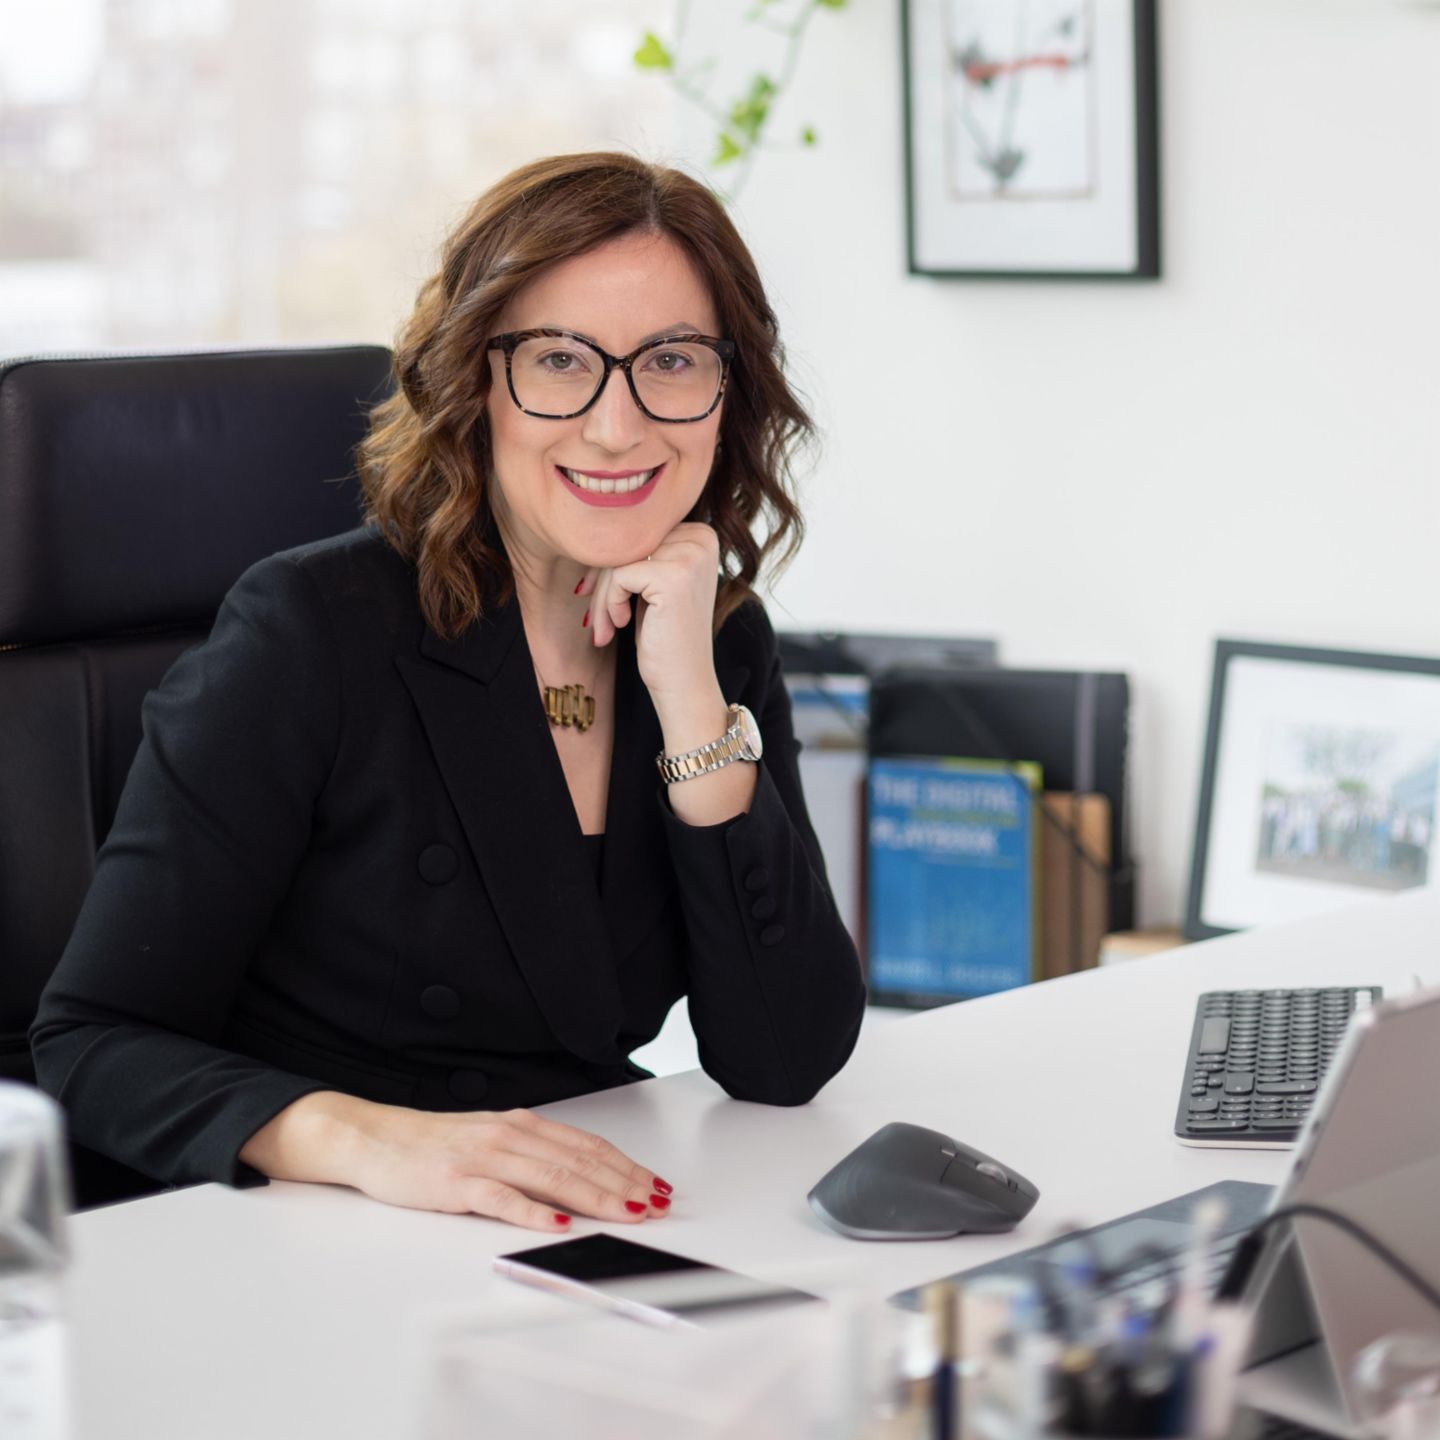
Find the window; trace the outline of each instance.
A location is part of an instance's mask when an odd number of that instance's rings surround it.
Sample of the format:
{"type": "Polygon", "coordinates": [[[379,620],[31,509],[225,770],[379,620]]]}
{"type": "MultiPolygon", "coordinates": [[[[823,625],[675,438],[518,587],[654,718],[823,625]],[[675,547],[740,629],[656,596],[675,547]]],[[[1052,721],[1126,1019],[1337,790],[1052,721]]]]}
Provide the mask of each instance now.
{"type": "Polygon", "coordinates": [[[0,355],[92,347],[390,341],[449,226],[474,196],[516,164],[549,152],[617,146],[662,159],[674,153],[674,101],[670,87],[635,70],[631,57],[642,32],[669,22],[669,0],[315,0],[50,0],[8,15],[0,57],[0,355]]]}

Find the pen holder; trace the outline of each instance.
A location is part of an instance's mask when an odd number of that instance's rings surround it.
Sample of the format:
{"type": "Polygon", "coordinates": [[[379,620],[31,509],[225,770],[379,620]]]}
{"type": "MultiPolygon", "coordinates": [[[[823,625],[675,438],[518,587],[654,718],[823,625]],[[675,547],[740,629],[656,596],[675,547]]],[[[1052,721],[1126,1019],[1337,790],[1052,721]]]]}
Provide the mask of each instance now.
{"type": "Polygon", "coordinates": [[[1199,1338],[1182,1348],[1169,1331],[1162,1336],[1149,1317],[1135,1316],[1101,1327],[1108,1338],[1091,1347],[1045,1329],[1043,1308],[1032,1285],[1016,1276],[995,1276],[964,1287],[961,1307],[960,1440],[1173,1440],[1217,1440],[1231,1433],[1235,1382],[1249,1330],[1248,1317],[1235,1306],[1207,1306],[1192,1333],[1199,1338]]]}

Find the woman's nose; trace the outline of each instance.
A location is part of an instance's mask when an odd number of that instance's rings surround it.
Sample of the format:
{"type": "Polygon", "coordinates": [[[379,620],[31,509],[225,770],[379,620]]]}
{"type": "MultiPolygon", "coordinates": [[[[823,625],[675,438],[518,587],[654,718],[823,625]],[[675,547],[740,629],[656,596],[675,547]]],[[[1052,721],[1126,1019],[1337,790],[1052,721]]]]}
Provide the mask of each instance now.
{"type": "Polygon", "coordinates": [[[599,398],[585,415],[582,431],[584,438],[613,453],[629,449],[643,439],[648,422],[635,401],[624,374],[616,367],[608,376],[599,398]]]}

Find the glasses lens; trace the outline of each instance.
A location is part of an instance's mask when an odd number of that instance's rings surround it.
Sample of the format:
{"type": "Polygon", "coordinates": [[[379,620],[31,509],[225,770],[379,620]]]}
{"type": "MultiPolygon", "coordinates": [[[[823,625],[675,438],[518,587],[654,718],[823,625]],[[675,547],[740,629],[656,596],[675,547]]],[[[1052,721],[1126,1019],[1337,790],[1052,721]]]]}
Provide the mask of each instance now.
{"type": "MultiPolygon", "coordinates": [[[[511,372],[515,396],[524,409],[539,416],[566,417],[586,408],[602,382],[606,368],[600,354],[585,342],[568,336],[538,336],[519,342],[512,355],[511,372]]],[[[687,420],[701,417],[711,410],[719,394],[723,364],[713,349],[695,343],[660,341],[638,353],[631,367],[631,375],[644,407],[654,416],[664,420],[687,420]]]]}
{"type": "Polygon", "coordinates": [[[543,416],[567,416],[584,408],[596,391],[604,374],[604,363],[596,350],[575,338],[540,336],[523,340],[513,351],[511,373],[515,396],[524,409],[543,416]]]}
{"type": "Polygon", "coordinates": [[[642,351],[634,360],[631,373],[642,403],[652,414],[662,419],[684,420],[704,416],[714,404],[719,392],[722,376],[722,364],[716,352],[707,346],[691,343],[662,341],[642,351]]]}

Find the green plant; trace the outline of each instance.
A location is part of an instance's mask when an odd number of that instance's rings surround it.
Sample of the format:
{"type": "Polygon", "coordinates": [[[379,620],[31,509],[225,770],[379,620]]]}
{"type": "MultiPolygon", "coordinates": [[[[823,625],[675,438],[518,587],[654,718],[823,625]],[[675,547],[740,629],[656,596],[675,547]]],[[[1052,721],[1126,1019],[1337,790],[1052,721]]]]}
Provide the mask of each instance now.
{"type": "MultiPolygon", "coordinates": [[[[715,187],[728,203],[739,195],[761,149],[780,148],[765,138],[777,101],[794,79],[809,24],[820,10],[839,11],[847,6],[845,0],[752,0],[741,22],[784,37],[785,44],[776,74],[756,69],[742,88],[728,103],[714,98],[709,89],[719,62],[714,56],[691,60],[684,54],[693,0],[677,0],[674,40],[667,46],[654,32],[646,31],[633,59],[641,70],[665,75],[679,95],[712,119],[716,126],[716,146],[709,163],[714,169],[733,167],[734,181],[727,187],[715,187]]],[[[794,143],[812,147],[819,140],[813,125],[802,125],[794,143]]]]}

